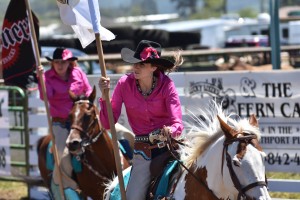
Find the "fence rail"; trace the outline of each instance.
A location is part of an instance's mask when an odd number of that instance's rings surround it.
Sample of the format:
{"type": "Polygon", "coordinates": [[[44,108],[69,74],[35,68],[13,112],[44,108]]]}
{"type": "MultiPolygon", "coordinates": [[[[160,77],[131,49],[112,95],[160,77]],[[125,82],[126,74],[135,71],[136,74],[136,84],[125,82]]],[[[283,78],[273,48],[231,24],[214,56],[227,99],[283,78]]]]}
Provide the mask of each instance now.
{"type": "MultiPolygon", "coordinates": [[[[185,61],[183,65],[180,69],[182,71],[199,71],[216,70],[217,68],[212,67],[217,58],[223,58],[227,62],[230,56],[242,56],[260,53],[264,55],[261,62],[264,64],[270,63],[270,57],[271,47],[240,47],[242,48],[208,49],[204,49],[186,50],[182,51],[182,56],[184,57],[185,61]]],[[[108,69],[115,70],[115,67],[125,65],[129,65],[123,61],[120,54],[104,54],[104,58],[108,69]]],[[[289,57],[294,61],[298,61],[300,57],[300,45],[295,45],[291,46],[281,46],[281,52],[285,52],[289,53],[289,57]]],[[[83,57],[79,57],[79,61],[86,61],[90,62],[94,61],[98,62],[98,55],[90,55],[83,57]]],[[[174,51],[167,50],[162,52],[162,57],[172,57],[174,51]]],[[[40,59],[43,65],[49,62],[44,58],[40,59]]],[[[89,73],[91,74],[94,72],[90,71],[89,73]]]]}

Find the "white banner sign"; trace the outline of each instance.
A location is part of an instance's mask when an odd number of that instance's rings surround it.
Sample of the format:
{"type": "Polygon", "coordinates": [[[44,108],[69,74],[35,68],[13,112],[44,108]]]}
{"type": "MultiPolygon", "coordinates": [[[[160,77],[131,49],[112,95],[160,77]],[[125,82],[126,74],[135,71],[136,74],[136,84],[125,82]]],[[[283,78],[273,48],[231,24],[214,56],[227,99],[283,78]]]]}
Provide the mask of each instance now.
{"type": "MultiPolygon", "coordinates": [[[[223,106],[225,110],[235,113],[242,117],[248,117],[253,113],[258,118],[262,135],[261,143],[267,154],[266,163],[267,170],[271,171],[281,171],[300,172],[299,152],[300,146],[300,71],[296,70],[290,71],[275,71],[257,72],[198,72],[176,73],[171,73],[170,76],[174,81],[181,98],[181,103],[183,107],[184,120],[189,120],[188,114],[190,110],[198,117],[200,114],[197,109],[207,108],[210,100],[214,98],[219,102],[223,102],[223,106]],[[278,162],[281,158],[282,162],[278,162]]],[[[90,84],[98,85],[99,76],[89,76],[90,84]]],[[[112,82],[111,88],[113,88],[120,75],[110,75],[112,82]]],[[[122,115],[122,124],[130,128],[126,122],[126,115],[122,115]]],[[[98,94],[100,97],[100,92],[98,89],[98,94]]]]}
{"type": "Polygon", "coordinates": [[[9,121],[8,102],[8,91],[4,91],[0,90],[0,176],[3,175],[10,175],[11,171],[10,170],[10,148],[9,129],[9,121]]]}

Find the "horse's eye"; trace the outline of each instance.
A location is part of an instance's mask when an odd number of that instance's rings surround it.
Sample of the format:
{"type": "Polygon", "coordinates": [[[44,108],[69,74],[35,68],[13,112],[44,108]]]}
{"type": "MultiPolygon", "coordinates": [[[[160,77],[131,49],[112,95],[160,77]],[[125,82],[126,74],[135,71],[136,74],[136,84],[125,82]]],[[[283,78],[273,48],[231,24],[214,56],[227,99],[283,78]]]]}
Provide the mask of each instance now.
{"type": "Polygon", "coordinates": [[[233,165],[237,167],[240,167],[241,164],[241,160],[235,155],[232,160],[233,165]]]}
{"type": "Polygon", "coordinates": [[[237,166],[235,167],[240,167],[240,162],[235,160],[233,160],[233,165],[237,166]]]}

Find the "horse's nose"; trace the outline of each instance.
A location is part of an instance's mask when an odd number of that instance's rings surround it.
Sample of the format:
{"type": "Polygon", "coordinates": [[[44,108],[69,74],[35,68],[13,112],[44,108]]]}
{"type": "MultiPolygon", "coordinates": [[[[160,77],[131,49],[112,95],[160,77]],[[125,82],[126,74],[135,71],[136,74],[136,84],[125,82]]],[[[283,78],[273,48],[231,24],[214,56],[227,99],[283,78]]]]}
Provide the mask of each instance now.
{"type": "Polygon", "coordinates": [[[81,147],[81,141],[77,140],[72,140],[74,141],[67,141],[67,143],[66,144],[70,152],[71,150],[71,152],[74,151],[79,150],[81,147]]]}

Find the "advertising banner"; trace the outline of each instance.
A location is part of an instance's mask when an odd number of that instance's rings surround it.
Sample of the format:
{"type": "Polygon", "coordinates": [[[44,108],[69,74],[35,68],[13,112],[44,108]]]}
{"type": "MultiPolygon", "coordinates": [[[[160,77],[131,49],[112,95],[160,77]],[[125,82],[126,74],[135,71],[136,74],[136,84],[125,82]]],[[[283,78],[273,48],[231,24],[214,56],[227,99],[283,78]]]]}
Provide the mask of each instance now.
{"type": "MultiPolygon", "coordinates": [[[[236,72],[199,72],[171,73],[170,76],[173,80],[180,96],[182,107],[184,121],[188,121],[191,119],[190,114],[200,117],[200,109],[205,109],[209,107],[209,103],[213,99],[222,104],[224,110],[229,113],[233,113],[242,118],[248,118],[252,113],[259,119],[259,125],[262,135],[261,144],[266,154],[266,163],[267,171],[294,172],[300,172],[300,86],[300,70],[289,71],[275,71],[255,72],[244,71],[236,72]]],[[[111,94],[117,81],[121,75],[110,75],[111,79],[111,94]]],[[[123,112],[118,122],[130,129],[127,123],[126,114],[123,112]]],[[[89,78],[91,84],[98,85],[99,77],[91,76],[89,78]]],[[[98,88],[97,95],[99,98],[101,94],[98,88]]]]}

